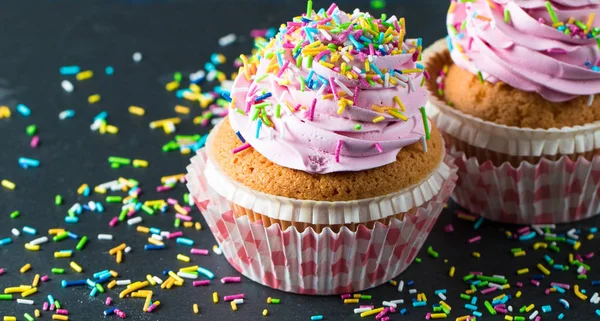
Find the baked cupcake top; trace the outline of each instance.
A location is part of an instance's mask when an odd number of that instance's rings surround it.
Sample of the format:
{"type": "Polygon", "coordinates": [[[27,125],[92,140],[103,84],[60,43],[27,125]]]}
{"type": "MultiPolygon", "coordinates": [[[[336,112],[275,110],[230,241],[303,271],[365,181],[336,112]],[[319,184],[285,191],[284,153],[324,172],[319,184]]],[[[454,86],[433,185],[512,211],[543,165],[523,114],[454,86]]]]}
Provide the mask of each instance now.
{"type": "Polygon", "coordinates": [[[600,93],[600,2],[596,0],[477,0],[466,2],[452,2],[447,19],[449,37],[448,44],[454,63],[476,75],[483,81],[492,83],[503,82],[517,89],[528,92],[536,92],[547,100],[554,102],[562,102],[584,95],[590,96],[589,101],[593,101],[593,95],[600,93]]]}
{"type": "Polygon", "coordinates": [[[424,107],[428,92],[422,85],[425,73],[423,65],[417,62],[421,53],[421,39],[407,39],[404,19],[398,19],[394,16],[377,18],[357,10],[350,14],[343,12],[334,4],[328,9],[313,11],[311,7],[306,13],[281,26],[278,34],[255,53],[250,59],[241,56],[243,64],[231,90],[231,109],[229,115],[231,126],[244,144],[233,153],[251,147],[272,162],[281,166],[310,173],[324,173],[367,170],[395,162],[400,149],[430,138],[429,126],[424,107]]]}

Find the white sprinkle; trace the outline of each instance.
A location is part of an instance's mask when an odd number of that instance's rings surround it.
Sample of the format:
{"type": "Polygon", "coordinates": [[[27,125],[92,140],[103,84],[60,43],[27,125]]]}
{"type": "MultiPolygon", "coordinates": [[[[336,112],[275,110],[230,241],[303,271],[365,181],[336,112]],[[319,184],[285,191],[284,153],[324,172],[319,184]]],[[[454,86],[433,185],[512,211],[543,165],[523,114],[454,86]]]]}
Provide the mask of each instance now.
{"type": "Polygon", "coordinates": [[[74,117],[75,113],[75,111],[73,110],[64,110],[59,113],[59,119],[61,120],[65,120],[65,119],[74,117]]]}
{"type": "Polygon", "coordinates": [[[128,280],[117,280],[116,283],[118,285],[127,285],[131,284],[131,280],[127,279],[128,280]]]}
{"type": "Polygon", "coordinates": [[[577,269],[577,273],[581,274],[585,269],[583,266],[579,266],[577,269]]]}
{"type": "Polygon", "coordinates": [[[112,240],[113,238],[114,237],[110,234],[98,234],[98,240],[112,240]]]}
{"type": "Polygon", "coordinates": [[[44,236],[33,240],[29,242],[29,244],[34,245],[39,245],[48,242],[48,237],[44,236]]]}
{"type": "Polygon", "coordinates": [[[73,212],[78,210],[78,209],[81,205],[79,203],[75,203],[75,205],[74,203],[68,211],[69,212],[73,212]]]}
{"type": "Polygon", "coordinates": [[[502,275],[493,275],[494,278],[497,278],[506,279],[506,277],[502,275]]]}
{"type": "Polygon", "coordinates": [[[17,303],[20,304],[33,305],[34,303],[34,301],[33,300],[21,299],[17,299],[17,303]]]}
{"type": "Polygon", "coordinates": [[[163,240],[163,237],[159,235],[155,234],[152,234],[151,237],[152,238],[156,240],[161,241],[163,240]]]}
{"type": "Polygon", "coordinates": [[[206,76],[206,72],[204,70],[200,70],[198,71],[190,74],[189,78],[191,82],[195,82],[202,79],[206,76]]]}
{"type": "Polygon", "coordinates": [[[397,304],[387,301],[383,301],[382,304],[384,306],[388,307],[392,307],[396,308],[397,306],[397,304]]]}
{"type": "Polygon", "coordinates": [[[545,233],[544,236],[551,237],[556,237],[556,234],[554,233],[545,233]]]}
{"type": "Polygon", "coordinates": [[[374,60],[374,56],[370,55],[368,55],[368,61],[372,63],[374,60]]]}
{"type": "Polygon", "coordinates": [[[244,303],[244,299],[240,298],[241,299],[235,299],[232,301],[236,304],[242,304],[244,303]]]}
{"type": "Polygon", "coordinates": [[[127,253],[131,252],[132,248],[129,246],[127,246],[124,250],[125,253],[127,253]]]}
{"type": "Polygon", "coordinates": [[[532,228],[538,235],[542,236],[545,233],[542,230],[542,229],[535,225],[533,225],[532,228]]]}
{"type": "Polygon", "coordinates": [[[218,124],[223,118],[212,118],[211,120],[211,124],[214,125],[218,124]]]}
{"type": "Polygon", "coordinates": [[[402,292],[404,287],[404,281],[402,280],[399,282],[398,289],[397,288],[398,292],[402,292]]]}
{"type": "Polygon", "coordinates": [[[416,92],[416,90],[413,83],[412,78],[408,78],[408,84],[410,89],[409,92],[416,92]]]}
{"type": "Polygon", "coordinates": [[[347,56],[343,55],[341,57],[345,62],[350,63],[350,60],[347,56]]]}
{"type": "Polygon", "coordinates": [[[160,234],[160,236],[164,237],[162,238],[167,237],[167,239],[170,235],[170,232],[166,231],[161,231],[160,234]]]}
{"type": "Polygon", "coordinates": [[[319,29],[319,30],[328,41],[331,41],[332,40],[332,36],[325,30],[323,29],[319,29]]]}
{"type": "Polygon", "coordinates": [[[285,137],[286,127],[284,123],[281,127],[280,135],[280,139],[285,139],[285,137]]]}
{"type": "Polygon", "coordinates": [[[513,310],[512,306],[510,304],[507,309],[509,312],[512,312],[513,310]]]}
{"type": "Polygon", "coordinates": [[[217,75],[217,71],[215,70],[211,70],[208,74],[206,78],[207,81],[211,82],[215,79],[217,75]]]}
{"type": "Polygon", "coordinates": [[[102,123],[102,120],[99,119],[95,121],[90,125],[90,129],[93,131],[97,131],[100,127],[102,123]]]}
{"type": "Polygon", "coordinates": [[[577,229],[573,228],[571,229],[567,232],[567,236],[572,239],[577,240],[579,239],[579,236],[575,234],[577,229]]]}
{"type": "Polygon", "coordinates": [[[181,272],[177,272],[177,275],[183,278],[188,279],[196,279],[199,277],[196,275],[191,273],[181,272]]]}
{"type": "Polygon", "coordinates": [[[405,75],[404,75],[400,73],[397,72],[395,73],[397,78],[402,81],[406,83],[408,82],[410,78],[405,75]]]}
{"type": "Polygon", "coordinates": [[[354,313],[357,314],[372,310],[371,308],[367,307],[363,308],[356,308],[354,309],[354,313]]]}
{"type": "Polygon", "coordinates": [[[386,87],[389,87],[389,83],[390,75],[389,73],[385,73],[384,86],[384,87],[388,88],[386,87]]]}
{"type": "Polygon", "coordinates": [[[494,287],[495,287],[500,290],[504,289],[503,288],[503,285],[496,284],[491,282],[489,282],[488,285],[489,288],[494,287]]]}
{"type": "Polygon", "coordinates": [[[218,255],[222,255],[222,251],[220,247],[218,246],[213,246],[213,252],[218,255]]]}
{"type": "Polygon", "coordinates": [[[529,319],[531,320],[535,319],[536,315],[537,316],[539,312],[540,311],[536,310],[534,312],[530,314],[529,319]]]}
{"type": "Polygon", "coordinates": [[[152,278],[156,283],[160,285],[161,284],[163,283],[163,280],[156,276],[153,276],[152,278]]]}
{"type": "Polygon", "coordinates": [[[428,148],[426,140],[426,136],[421,136],[421,139],[422,147],[425,153],[427,153],[428,152],[428,148]]]}
{"type": "Polygon", "coordinates": [[[132,219],[127,220],[127,224],[129,225],[133,225],[141,223],[142,221],[143,220],[141,216],[137,216],[139,217],[130,218],[132,219]]]}
{"type": "Polygon", "coordinates": [[[142,54],[139,52],[135,52],[132,57],[132,58],[134,62],[139,63],[142,59],[142,54]]]}
{"type": "Polygon", "coordinates": [[[587,101],[588,106],[590,106],[591,107],[594,101],[595,95],[590,95],[588,99],[588,103],[587,101]]]}
{"type": "Polygon", "coordinates": [[[409,292],[409,294],[416,294],[418,291],[415,289],[410,289],[409,292]]]}
{"type": "Polygon", "coordinates": [[[118,182],[117,180],[113,180],[113,181],[106,182],[99,185],[98,185],[100,188],[107,189],[116,184],[118,184],[118,182]]]}
{"type": "Polygon", "coordinates": [[[353,66],[352,69],[354,71],[360,76],[362,76],[361,73],[360,67],[359,69],[357,66],[353,66]]]}
{"type": "Polygon", "coordinates": [[[388,301],[395,304],[403,304],[404,302],[404,300],[402,299],[396,299],[398,300],[394,300],[388,301]]]}
{"type": "Polygon", "coordinates": [[[74,88],[73,84],[69,81],[67,80],[63,80],[61,83],[62,88],[67,92],[73,92],[74,88]]]}
{"type": "Polygon", "coordinates": [[[96,206],[95,202],[91,201],[88,202],[88,207],[89,207],[91,211],[95,211],[96,210],[96,206]]]}
{"type": "Polygon", "coordinates": [[[537,225],[533,225],[538,227],[541,228],[546,228],[555,229],[556,227],[556,225],[554,224],[535,224],[537,225]]]}
{"type": "Polygon", "coordinates": [[[353,97],[354,95],[354,93],[345,85],[338,79],[336,78],[334,78],[334,81],[348,96],[353,97]]]}
{"type": "Polygon", "coordinates": [[[445,301],[447,298],[444,294],[440,292],[439,294],[438,292],[438,296],[440,299],[445,301]]]}
{"type": "Polygon", "coordinates": [[[231,33],[221,37],[218,41],[218,42],[221,47],[224,47],[232,44],[237,40],[237,36],[235,34],[231,33]]]}
{"type": "Polygon", "coordinates": [[[232,95],[238,93],[247,93],[249,89],[248,87],[236,87],[231,90],[231,93],[232,95]]]}
{"type": "Polygon", "coordinates": [[[597,292],[595,293],[594,293],[590,300],[591,303],[596,303],[596,302],[599,298],[599,296],[597,292]]]}
{"type": "Polygon", "coordinates": [[[20,231],[18,229],[14,228],[11,230],[11,231],[14,236],[18,236],[20,235],[20,231]]]}

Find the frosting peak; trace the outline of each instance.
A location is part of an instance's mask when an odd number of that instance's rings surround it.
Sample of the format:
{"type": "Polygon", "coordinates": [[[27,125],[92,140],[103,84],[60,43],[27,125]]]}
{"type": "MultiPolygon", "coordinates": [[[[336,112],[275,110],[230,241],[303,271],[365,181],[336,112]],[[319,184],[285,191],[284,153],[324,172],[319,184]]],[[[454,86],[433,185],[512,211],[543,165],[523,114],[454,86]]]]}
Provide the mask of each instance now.
{"type": "Polygon", "coordinates": [[[278,34],[268,42],[258,43],[259,50],[249,59],[241,55],[243,64],[231,90],[231,110],[229,114],[231,125],[244,142],[278,165],[313,173],[323,173],[364,170],[378,167],[394,162],[401,148],[425,139],[428,123],[424,124],[424,106],[428,93],[422,84],[425,72],[422,64],[417,63],[422,49],[420,39],[407,39],[404,21],[393,16],[388,19],[384,15],[378,19],[356,10],[351,15],[342,11],[334,4],[327,10],[313,11],[296,18],[281,27],[278,34]]]}
{"type": "Polygon", "coordinates": [[[537,92],[546,99],[555,102],[566,101],[581,95],[594,95],[600,93],[600,0],[476,0],[472,2],[452,2],[447,18],[449,47],[453,61],[461,67],[479,75],[480,79],[495,83],[501,81],[524,91],[537,92]]]}

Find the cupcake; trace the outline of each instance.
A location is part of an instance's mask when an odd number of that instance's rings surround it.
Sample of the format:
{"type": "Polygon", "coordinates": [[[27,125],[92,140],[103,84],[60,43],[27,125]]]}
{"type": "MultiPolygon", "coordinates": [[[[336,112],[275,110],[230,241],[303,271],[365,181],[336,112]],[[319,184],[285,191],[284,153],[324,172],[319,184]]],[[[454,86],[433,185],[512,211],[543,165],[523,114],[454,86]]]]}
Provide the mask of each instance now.
{"type": "Polygon", "coordinates": [[[187,176],[190,191],[227,259],[235,269],[254,281],[279,290],[307,294],[339,294],[363,290],[383,283],[398,275],[413,261],[456,183],[456,168],[451,159],[445,157],[445,148],[440,132],[424,115],[428,92],[424,85],[424,68],[418,61],[421,39],[405,39],[404,20],[394,16],[377,18],[357,10],[350,14],[342,11],[334,4],[328,10],[310,11],[281,26],[276,37],[257,45],[259,49],[251,58],[241,57],[243,64],[226,99],[230,101],[229,115],[211,131],[206,146],[191,161],[187,176]]]}
{"type": "Polygon", "coordinates": [[[451,2],[447,18],[449,36],[425,51],[426,68],[433,75],[426,85],[432,93],[426,106],[429,115],[442,132],[450,154],[455,157],[459,168],[459,180],[452,197],[455,201],[469,211],[490,219],[509,223],[530,224],[570,222],[590,217],[600,212],[600,95],[600,2],[591,0],[477,0],[468,2],[451,2]]]}

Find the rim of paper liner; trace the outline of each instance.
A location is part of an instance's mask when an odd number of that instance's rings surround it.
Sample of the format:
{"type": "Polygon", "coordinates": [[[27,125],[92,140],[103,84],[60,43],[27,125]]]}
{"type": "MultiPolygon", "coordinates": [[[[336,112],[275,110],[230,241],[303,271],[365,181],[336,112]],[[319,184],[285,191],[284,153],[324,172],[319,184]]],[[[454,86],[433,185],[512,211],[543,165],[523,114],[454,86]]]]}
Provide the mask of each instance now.
{"type": "MultiPolygon", "coordinates": [[[[453,170],[442,160],[434,172],[417,184],[397,192],[377,197],[351,201],[322,201],[302,200],[272,195],[253,190],[240,183],[230,179],[222,172],[211,158],[210,153],[207,152],[206,169],[198,174],[206,176],[208,184],[220,195],[235,204],[271,218],[291,222],[332,225],[362,223],[380,220],[400,213],[404,213],[420,206],[430,200],[439,193],[445,180],[451,176],[453,170]]],[[[206,145],[207,151],[211,147],[214,136],[211,132],[206,145]]],[[[215,128],[214,133],[219,129],[215,128]]],[[[216,126],[221,126],[221,122],[216,126]]]]}
{"type": "MultiPolygon", "coordinates": [[[[501,153],[516,156],[568,155],[576,153],[584,153],[600,148],[600,121],[583,125],[570,127],[542,129],[523,128],[498,124],[469,115],[447,105],[445,101],[441,100],[436,91],[430,87],[430,94],[426,107],[429,116],[436,124],[439,129],[469,144],[501,153]]],[[[447,49],[446,39],[440,39],[424,51],[424,59],[428,70],[433,78],[437,77],[443,66],[453,64],[447,49]]]]}

